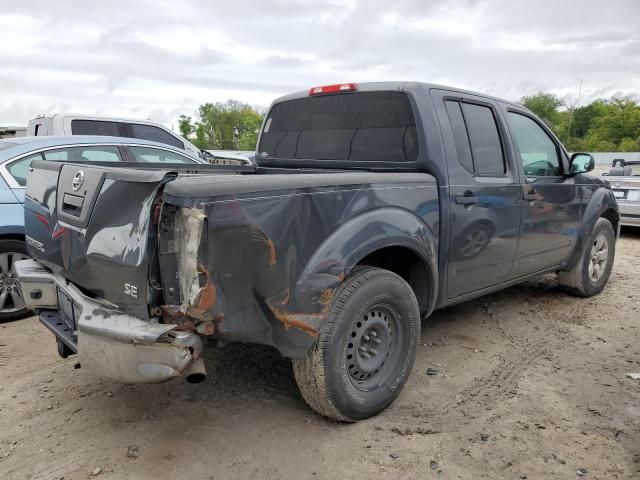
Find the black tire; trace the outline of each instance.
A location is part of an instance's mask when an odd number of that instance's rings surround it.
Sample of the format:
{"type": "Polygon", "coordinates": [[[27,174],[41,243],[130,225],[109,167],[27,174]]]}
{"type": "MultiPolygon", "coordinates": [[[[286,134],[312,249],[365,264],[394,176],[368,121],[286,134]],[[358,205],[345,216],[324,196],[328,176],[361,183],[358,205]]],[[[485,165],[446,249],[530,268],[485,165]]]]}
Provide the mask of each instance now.
{"type": "Polygon", "coordinates": [[[12,262],[17,259],[28,258],[27,248],[25,242],[15,239],[0,239],[0,322],[8,321],[18,319],[26,316],[29,312],[22,303],[22,308],[18,308],[14,302],[11,292],[17,293],[21,299],[22,295],[19,286],[16,282],[15,277],[11,271],[12,262]],[[3,258],[8,262],[6,271],[2,263],[3,258]]]}
{"type": "Polygon", "coordinates": [[[612,224],[606,218],[599,218],[596,223],[576,263],[571,270],[558,273],[558,280],[564,290],[573,295],[584,297],[589,297],[600,293],[607,284],[614,263],[616,238],[612,224]],[[603,238],[606,248],[606,255],[599,249],[598,244],[603,238]],[[594,261],[599,262],[598,258],[604,258],[604,263],[596,269],[594,261]],[[599,270],[598,275],[592,273],[599,270]]]}
{"type": "Polygon", "coordinates": [[[389,271],[371,267],[364,267],[357,270],[344,280],[335,292],[328,310],[328,316],[321,328],[317,341],[304,358],[293,360],[295,377],[301,392],[309,406],[318,413],[334,420],[352,422],[367,418],[383,410],[397,397],[404,385],[413,366],[420,337],[420,319],[418,303],[410,286],[399,276],[389,271]]]}

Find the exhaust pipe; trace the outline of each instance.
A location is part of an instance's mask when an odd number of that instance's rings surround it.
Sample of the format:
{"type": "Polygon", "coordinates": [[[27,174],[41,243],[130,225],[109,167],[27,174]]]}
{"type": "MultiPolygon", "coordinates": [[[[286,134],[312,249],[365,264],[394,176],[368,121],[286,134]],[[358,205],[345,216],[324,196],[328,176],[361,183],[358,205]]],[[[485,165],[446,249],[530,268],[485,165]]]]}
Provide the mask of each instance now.
{"type": "Polygon", "coordinates": [[[198,359],[188,365],[185,371],[186,379],[187,383],[195,384],[203,382],[206,378],[206,369],[202,358],[198,358],[198,359]]]}

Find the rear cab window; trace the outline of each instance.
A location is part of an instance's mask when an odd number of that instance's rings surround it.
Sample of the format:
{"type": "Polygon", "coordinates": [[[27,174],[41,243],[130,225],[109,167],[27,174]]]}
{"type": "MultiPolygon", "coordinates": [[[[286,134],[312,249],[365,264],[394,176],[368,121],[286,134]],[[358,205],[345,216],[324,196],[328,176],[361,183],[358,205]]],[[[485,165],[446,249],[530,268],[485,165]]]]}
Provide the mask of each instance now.
{"type": "Polygon", "coordinates": [[[106,121],[90,120],[74,119],[71,123],[72,135],[87,135],[110,136],[119,136],[118,122],[106,121]]]}
{"type": "Polygon", "coordinates": [[[365,162],[414,162],[418,156],[418,144],[415,118],[407,94],[393,91],[364,92],[306,97],[284,101],[273,106],[267,117],[258,148],[259,158],[274,160],[315,160],[365,162]]]}
{"type": "Polygon", "coordinates": [[[142,139],[167,144],[179,148],[184,149],[184,143],[174,136],[167,132],[157,127],[149,125],[132,123],[130,124],[126,124],[130,131],[126,136],[132,138],[142,139]]]}

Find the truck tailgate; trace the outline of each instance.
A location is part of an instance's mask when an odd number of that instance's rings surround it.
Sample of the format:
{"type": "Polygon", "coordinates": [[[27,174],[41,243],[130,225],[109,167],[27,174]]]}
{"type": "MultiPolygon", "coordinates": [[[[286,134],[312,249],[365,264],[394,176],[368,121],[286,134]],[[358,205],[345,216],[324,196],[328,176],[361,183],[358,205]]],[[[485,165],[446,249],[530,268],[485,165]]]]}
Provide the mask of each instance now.
{"type": "Polygon", "coordinates": [[[89,295],[100,297],[116,304],[120,310],[143,319],[148,319],[149,281],[149,264],[154,252],[156,231],[152,228],[154,204],[160,187],[176,175],[170,170],[144,170],[36,161],[28,178],[25,200],[25,228],[30,255],[80,287],[89,295]]]}

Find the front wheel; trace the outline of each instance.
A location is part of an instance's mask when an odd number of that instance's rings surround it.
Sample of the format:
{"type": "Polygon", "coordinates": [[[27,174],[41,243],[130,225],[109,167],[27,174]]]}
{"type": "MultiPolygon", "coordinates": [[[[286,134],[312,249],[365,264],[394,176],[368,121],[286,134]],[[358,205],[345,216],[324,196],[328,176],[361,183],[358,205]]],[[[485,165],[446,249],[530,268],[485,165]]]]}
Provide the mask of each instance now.
{"type": "Polygon", "coordinates": [[[567,292],[577,296],[588,297],[598,294],[603,290],[608,281],[613,265],[616,239],[612,224],[606,218],[599,218],[595,224],[594,228],[578,260],[571,270],[564,272],[560,272],[558,276],[559,282],[567,292]]]}
{"type": "Polygon", "coordinates": [[[365,267],[357,270],[344,280],[333,296],[326,320],[322,326],[317,341],[304,358],[294,360],[294,374],[302,395],[311,408],[322,415],[340,421],[355,421],[367,418],[381,411],[395,399],[403,387],[413,366],[420,335],[420,320],[418,303],[410,286],[399,276],[389,271],[371,267],[365,267]]]}

